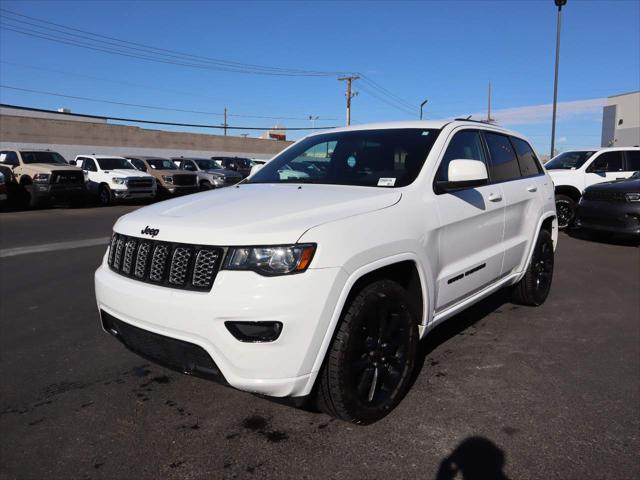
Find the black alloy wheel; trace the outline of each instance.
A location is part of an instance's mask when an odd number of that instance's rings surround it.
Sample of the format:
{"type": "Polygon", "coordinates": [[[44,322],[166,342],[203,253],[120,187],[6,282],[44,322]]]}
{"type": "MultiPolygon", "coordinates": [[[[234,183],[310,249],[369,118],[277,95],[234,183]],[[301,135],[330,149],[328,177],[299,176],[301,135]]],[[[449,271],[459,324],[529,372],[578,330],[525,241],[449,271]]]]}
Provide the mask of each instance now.
{"type": "Polygon", "coordinates": [[[346,312],[327,355],[323,369],[319,377],[317,391],[318,406],[324,411],[338,418],[360,424],[372,423],[386,416],[400,401],[408,389],[414,366],[418,340],[417,321],[406,292],[398,283],[388,280],[379,280],[364,288],[346,307],[346,312]]]}
{"type": "Polygon", "coordinates": [[[558,229],[564,229],[570,227],[573,223],[575,219],[576,211],[576,202],[571,198],[565,195],[556,195],[556,211],[558,223],[558,229]]]}

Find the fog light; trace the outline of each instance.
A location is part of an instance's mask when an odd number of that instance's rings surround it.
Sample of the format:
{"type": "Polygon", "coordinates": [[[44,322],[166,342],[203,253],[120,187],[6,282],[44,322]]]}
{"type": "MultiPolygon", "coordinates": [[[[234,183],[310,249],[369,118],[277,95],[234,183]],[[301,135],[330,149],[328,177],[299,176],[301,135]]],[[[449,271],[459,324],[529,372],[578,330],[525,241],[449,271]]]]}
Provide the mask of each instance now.
{"type": "Polygon", "coordinates": [[[283,326],[281,322],[273,321],[260,321],[256,322],[244,321],[226,321],[225,325],[229,332],[237,339],[243,342],[271,342],[276,340],[280,335],[283,326]]]}

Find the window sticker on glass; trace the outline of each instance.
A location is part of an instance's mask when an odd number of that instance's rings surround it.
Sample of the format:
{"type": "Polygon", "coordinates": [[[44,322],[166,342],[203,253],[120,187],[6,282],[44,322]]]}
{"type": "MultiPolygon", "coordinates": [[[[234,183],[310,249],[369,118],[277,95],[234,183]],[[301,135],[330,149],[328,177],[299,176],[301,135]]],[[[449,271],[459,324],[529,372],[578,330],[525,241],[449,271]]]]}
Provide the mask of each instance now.
{"type": "Polygon", "coordinates": [[[395,185],[396,179],[397,178],[379,178],[377,185],[377,186],[392,187],[395,185]]]}
{"type": "Polygon", "coordinates": [[[356,163],[356,158],[353,156],[349,156],[347,160],[347,165],[351,168],[355,167],[356,163]]]}

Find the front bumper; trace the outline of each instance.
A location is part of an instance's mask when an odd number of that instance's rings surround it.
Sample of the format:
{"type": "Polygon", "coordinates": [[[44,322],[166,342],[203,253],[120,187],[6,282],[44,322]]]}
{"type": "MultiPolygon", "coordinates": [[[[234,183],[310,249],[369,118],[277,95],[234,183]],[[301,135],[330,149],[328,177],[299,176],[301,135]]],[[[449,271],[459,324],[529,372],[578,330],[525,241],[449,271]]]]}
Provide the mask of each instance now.
{"type": "MultiPolygon", "coordinates": [[[[144,283],[124,277],[111,271],[104,263],[94,274],[98,309],[129,325],[148,332],[195,345],[206,352],[227,383],[239,389],[276,397],[303,396],[310,393],[316,373],[312,370],[343,286],[348,278],[341,268],[309,269],[304,274],[276,277],[264,277],[252,272],[220,271],[210,292],[199,292],[179,290],[144,283]],[[284,325],[280,336],[274,342],[246,343],[238,340],[225,328],[224,321],[279,321],[284,325]]],[[[173,368],[184,369],[182,365],[173,368]]]]}
{"type": "Polygon", "coordinates": [[[200,191],[200,187],[196,185],[190,186],[183,186],[163,185],[163,193],[174,196],[184,195],[198,192],[200,191]]]}
{"type": "Polygon", "coordinates": [[[86,194],[86,186],[83,184],[71,184],[67,185],[45,184],[34,183],[32,186],[32,194],[39,198],[69,198],[82,196],[86,194]]]}
{"type": "Polygon", "coordinates": [[[587,229],[594,230],[625,234],[640,234],[640,203],[616,202],[612,202],[589,200],[583,200],[579,203],[576,215],[576,226],[587,229]]]}
{"type": "Polygon", "coordinates": [[[154,198],[156,195],[156,189],[147,189],[149,188],[141,189],[117,188],[112,188],[113,195],[117,199],[129,199],[150,198],[154,198]]]}

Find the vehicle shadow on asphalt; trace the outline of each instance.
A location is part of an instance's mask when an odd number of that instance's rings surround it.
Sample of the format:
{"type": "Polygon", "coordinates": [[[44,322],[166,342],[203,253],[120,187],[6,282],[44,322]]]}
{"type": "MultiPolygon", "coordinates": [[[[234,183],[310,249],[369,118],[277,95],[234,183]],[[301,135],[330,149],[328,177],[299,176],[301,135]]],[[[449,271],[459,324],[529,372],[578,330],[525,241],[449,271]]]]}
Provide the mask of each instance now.
{"type": "Polygon", "coordinates": [[[640,246],[640,236],[634,238],[630,236],[614,234],[615,233],[599,232],[592,232],[580,229],[571,229],[566,232],[569,236],[573,238],[592,242],[617,246],[623,246],[636,247],[640,246]]]}
{"type": "Polygon", "coordinates": [[[456,479],[471,480],[509,480],[503,471],[505,463],[505,452],[485,437],[473,436],[465,439],[446,457],[441,462],[435,480],[452,480],[456,479]]]}
{"type": "Polygon", "coordinates": [[[415,383],[423,368],[428,355],[441,345],[483,319],[505,304],[510,302],[510,290],[503,288],[493,294],[443,322],[432,330],[426,336],[419,344],[411,386],[415,383]]]}

